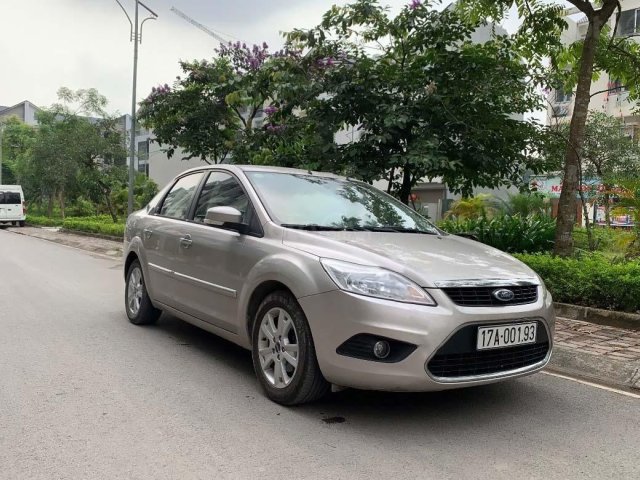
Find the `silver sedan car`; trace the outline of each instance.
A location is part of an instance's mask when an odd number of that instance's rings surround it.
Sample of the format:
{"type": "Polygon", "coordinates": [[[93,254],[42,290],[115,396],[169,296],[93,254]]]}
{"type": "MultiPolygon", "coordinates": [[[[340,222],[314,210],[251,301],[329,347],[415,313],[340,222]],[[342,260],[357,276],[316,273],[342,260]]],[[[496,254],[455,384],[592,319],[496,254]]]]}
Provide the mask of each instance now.
{"type": "Polygon", "coordinates": [[[189,170],[175,179],[146,208],[128,217],[125,238],[126,314],[135,325],[155,323],[162,310],[250,350],[258,380],[269,399],[290,406],[318,399],[334,386],[393,391],[432,391],[478,385],[535,373],[547,365],[552,349],[555,319],[551,296],[539,277],[524,264],[505,253],[472,240],[446,234],[411,209],[371,185],[331,174],[272,167],[219,165],[189,170]]]}

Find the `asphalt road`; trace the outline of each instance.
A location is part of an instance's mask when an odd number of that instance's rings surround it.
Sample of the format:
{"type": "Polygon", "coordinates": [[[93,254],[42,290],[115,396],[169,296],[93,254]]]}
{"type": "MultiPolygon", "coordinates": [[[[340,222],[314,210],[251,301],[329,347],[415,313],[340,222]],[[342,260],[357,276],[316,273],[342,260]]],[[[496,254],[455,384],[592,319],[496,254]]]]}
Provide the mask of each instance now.
{"type": "Polygon", "coordinates": [[[0,230],[0,479],[187,479],[266,478],[275,480],[312,478],[343,479],[636,479],[640,478],[640,400],[544,374],[492,386],[434,394],[394,394],[348,391],[335,394],[322,403],[289,409],[269,402],[260,394],[247,351],[166,315],[156,327],[130,326],[123,311],[123,281],[120,262],[44,241],[0,230]]]}

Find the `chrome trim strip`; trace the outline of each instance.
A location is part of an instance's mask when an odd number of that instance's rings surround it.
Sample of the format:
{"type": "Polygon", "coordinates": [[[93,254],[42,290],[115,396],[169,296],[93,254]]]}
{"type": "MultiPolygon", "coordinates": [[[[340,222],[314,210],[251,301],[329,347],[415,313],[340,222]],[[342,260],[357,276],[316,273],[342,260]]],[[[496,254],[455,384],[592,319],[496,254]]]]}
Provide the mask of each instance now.
{"type": "Polygon", "coordinates": [[[460,288],[471,287],[497,287],[520,286],[537,286],[541,284],[536,277],[521,277],[523,278],[507,279],[468,279],[456,280],[436,281],[434,283],[437,288],[447,288],[456,287],[460,288]]]}
{"type": "Polygon", "coordinates": [[[554,343],[548,323],[544,317],[526,317],[509,320],[499,320],[480,322],[468,322],[460,326],[451,333],[433,352],[424,364],[424,368],[429,378],[438,383],[451,385],[452,384],[461,384],[485,381],[511,377],[528,373],[544,368],[549,362],[553,351],[554,343]],[[534,321],[540,321],[545,327],[549,344],[549,348],[547,354],[543,360],[534,364],[516,369],[489,374],[481,375],[458,377],[439,377],[432,375],[428,368],[428,363],[437,353],[459,330],[470,325],[484,326],[531,322],[534,321]]]}
{"type": "Polygon", "coordinates": [[[237,295],[237,291],[226,287],[208,282],[200,279],[176,272],[174,273],[177,277],[183,279],[211,288],[217,292],[235,299],[237,295]]]}
{"type": "Polygon", "coordinates": [[[169,274],[169,275],[175,273],[171,270],[152,263],[148,263],[148,266],[162,273],[169,274]]]}

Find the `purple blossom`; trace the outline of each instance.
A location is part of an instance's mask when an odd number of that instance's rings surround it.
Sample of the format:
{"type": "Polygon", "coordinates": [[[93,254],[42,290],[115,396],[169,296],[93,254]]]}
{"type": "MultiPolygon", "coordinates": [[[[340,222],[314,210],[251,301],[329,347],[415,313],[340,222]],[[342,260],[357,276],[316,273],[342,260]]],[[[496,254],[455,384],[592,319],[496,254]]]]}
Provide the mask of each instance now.
{"type": "Polygon", "coordinates": [[[278,111],[278,108],[272,105],[269,105],[263,109],[264,113],[268,116],[272,115],[278,111]]]}
{"type": "Polygon", "coordinates": [[[286,126],[284,125],[276,125],[270,124],[266,126],[266,130],[271,133],[279,133],[283,132],[286,128],[286,126]]]}
{"type": "Polygon", "coordinates": [[[411,0],[413,1],[409,4],[409,8],[412,10],[414,10],[420,7],[421,5],[421,0],[411,0]]]}

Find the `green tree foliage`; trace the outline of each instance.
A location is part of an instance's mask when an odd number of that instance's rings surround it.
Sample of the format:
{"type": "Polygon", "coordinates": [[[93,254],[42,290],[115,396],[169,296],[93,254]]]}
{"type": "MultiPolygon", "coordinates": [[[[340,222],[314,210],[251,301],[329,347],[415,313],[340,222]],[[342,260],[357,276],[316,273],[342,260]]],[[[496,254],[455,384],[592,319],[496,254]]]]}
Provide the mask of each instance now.
{"type": "Polygon", "coordinates": [[[540,130],[535,124],[514,119],[517,115],[541,107],[541,99],[529,79],[531,67],[513,39],[504,35],[482,44],[472,43],[472,35],[480,21],[470,25],[453,9],[438,10],[430,3],[413,2],[393,18],[376,0],[359,0],[349,5],[330,9],[316,28],[287,33],[285,50],[269,55],[265,45],[251,48],[238,44],[222,47],[216,60],[181,64],[185,74],[172,85],[155,89],[140,107],[143,124],[154,129],[160,143],[171,153],[179,146],[189,155],[216,162],[232,157],[234,162],[285,165],[344,173],[369,182],[385,178],[389,181],[389,189],[407,203],[411,187],[423,177],[441,177],[452,189],[468,194],[476,186],[494,187],[519,181],[524,171],[544,168],[533,154],[539,148],[540,130]],[[262,122],[253,121],[261,111],[265,114],[262,122]]]}
{"type": "Polygon", "coordinates": [[[35,135],[34,128],[21,122],[17,117],[10,117],[0,121],[0,136],[2,156],[2,184],[12,184],[17,183],[17,164],[29,149],[35,135]]]}
{"type": "Polygon", "coordinates": [[[519,181],[525,169],[538,170],[543,166],[531,156],[538,146],[539,132],[534,124],[517,120],[513,116],[540,107],[540,99],[535,90],[525,79],[529,76],[529,67],[509,36],[500,36],[481,44],[472,42],[472,34],[481,23],[467,24],[454,9],[437,10],[429,3],[413,2],[393,18],[375,0],[360,0],[344,7],[334,7],[326,13],[321,24],[310,31],[297,30],[288,34],[289,46],[306,50],[302,63],[304,70],[317,72],[314,93],[302,96],[306,101],[300,105],[307,118],[316,120],[318,131],[324,131],[323,122],[335,127],[350,126],[357,131],[353,141],[338,146],[338,163],[345,171],[366,181],[389,178],[392,188],[406,204],[412,186],[422,178],[441,177],[452,190],[468,194],[477,186],[493,187],[519,181]]]}
{"type": "Polygon", "coordinates": [[[117,217],[111,201],[112,192],[126,182],[125,160],[126,156],[123,137],[115,119],[105,112],[106,98],[93,89],[73,91],[62,87],[58,93],[60,102],[38,114],[39,125],[28,147],[20,155],[16,167],[17,175],[32,200],[48,201],[48,212],[50,217],[53,211],[54,199],[58,201],[63,218],[67,199],[85,195],[97,202],[103,200],[115,223],[117,217]]]}
{"type": "Polygon", "coordinates": [[[621,80],[629,90],[629,99],[640,100],[640,45],[627,35],[618,35],[608,25],[610,19],[621,11],[621,3],[617,0],[602,0],[593,4],[588,0],[567,0],[586,18],[588,26],[585,38],[566,46],[561,43],[561,32],[568,27],[564,19],[564,5],[559,1],[555,3],[542,0],[460,0],[458,8],[472,21],[480,17],[489,16],[499,21],[505,18],[511,7],[516,6],[522,24],[516,36],[516,43],[521,46],[521,51],[537,65],[542,66],[545,59],[550,58],[550,68],[537,78],[540,83],[553,88],[561,87],[568,91],[575,90],[574,105],[562,167],[564,184],[559,203],[555,248],[556,253],[565,256],[571,254],[573,246],[572,230],[576,221],[576,194],[580,189],[580,153],[583,147],[590,100],[592,95],[591,88],[592,79],[602,75],[621,80]]]}
{"type": "Polygon", "coordinates": [[[256,127],[263,126],[257,118],[262,112],[266,102],[276,96],[274,90],[278,84],[278,59],[295,54],[285,50],[271,55],[266,43],[260,46],[256,45],[252,47],[238,43],[222,45],[216,51],[218,56],[210,61],[181,62],[182,76],[177,78],[172,87],[166,84],[153,89],[147,98],[141,102],[139,117],[144,126],[153,129],[156,139],[166,150],[169,157],[173,156],[177,148],[182,148],[186,159],[197,157],[208,163],[224,162],[232,154],[236,160],[248,161],[247,157],[255,154],[254,148],[259,148],[261,141],[254,138],[256,127]]]}

